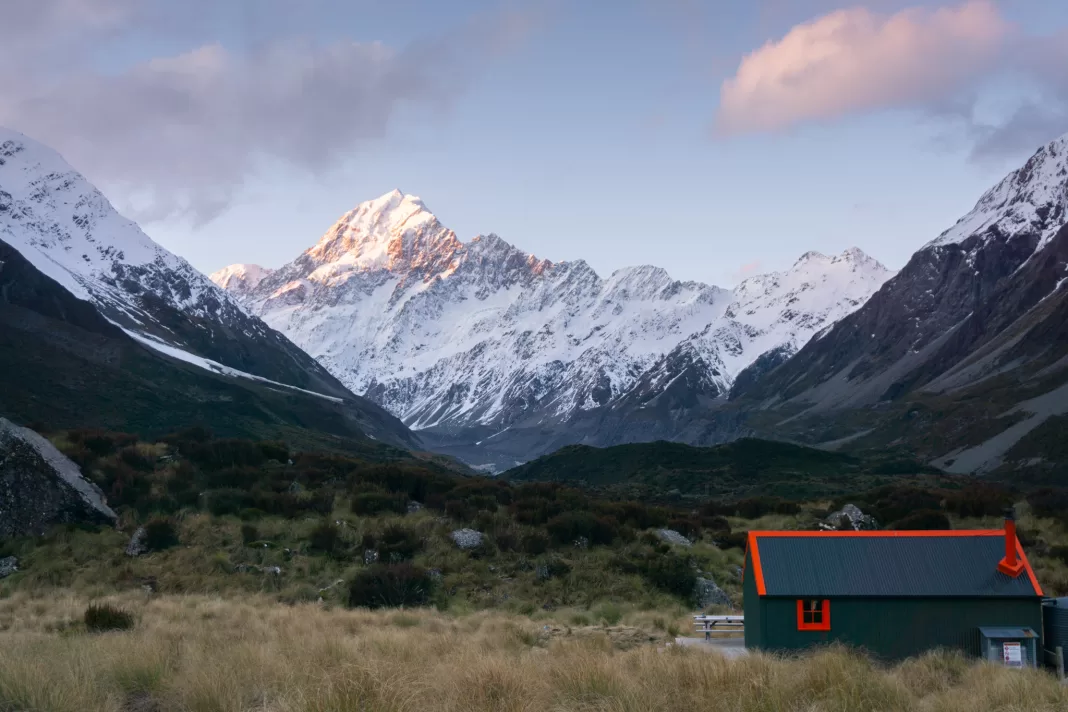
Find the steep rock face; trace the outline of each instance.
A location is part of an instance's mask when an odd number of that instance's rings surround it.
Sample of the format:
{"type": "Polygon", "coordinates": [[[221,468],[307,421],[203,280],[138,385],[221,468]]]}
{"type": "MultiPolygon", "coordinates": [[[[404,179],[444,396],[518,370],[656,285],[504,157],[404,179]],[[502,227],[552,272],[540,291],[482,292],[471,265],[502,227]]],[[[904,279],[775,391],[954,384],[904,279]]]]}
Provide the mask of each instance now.
{"type": "Polygon", "coordinates": [[[45,439],[31,430],[17,426],[0,417],[0,538],[44,534],[52,525],[72,523],[114,524],[117,516],[107,505],[101,490],[82,476],[78,467],[45,439]]]}
{"type": "Polygon", "coordinates": [[[678,282],[657,266],[626,267],[604,279],[582,261],[554,263],[522,252],[495,235],[478,236],[465,244],[437,220],[420,199],[394,191],[345,214],[313,247],[241,296],[244,305],[313,355],[354,392],[366,394],[427,436],[468,439],[476,447],[487,436],[509,439],[523,458],[560,442],[579,442],[596,431],[628,437],[627,414],[639,409],[674,413],[657,430],[676,431],[689,408],[727,395],[736,374],[767,350],[799,347],[818,331],[858,307],[891,273],[856,249],[831,258],[811,252],[786,272],[757,276],[730,290],[695,282],[678,282]]]}
{"type": "Polygon", "coordinates": [[[995,470],[1014,446],[1048,419],[1068,412],[1068,394],[1059,395],[1068,379],[1068,346],[1062,334],[1068,270],[1068,216],[1068,139],[1053,141],[981,198],[974,210],[921,250],[861,308],[803,347],[797,355],[754,383],[736,384],[736,398],[767,412],[793,413],[789,427],[821,429],[814,423],[844,423],[862,408],[868,413],[856,422],[875,431],[857,442],[874,446],[885,440],[913,444],[947,468],[970,472],[995,470]],[[898,403],[913,403],[904,422],[897,421],[898,403]],[[926,410],[938,398],[940,416],[934,420],[926,410]],[[870,415],[883,410],[885,418],[870,415]]]}

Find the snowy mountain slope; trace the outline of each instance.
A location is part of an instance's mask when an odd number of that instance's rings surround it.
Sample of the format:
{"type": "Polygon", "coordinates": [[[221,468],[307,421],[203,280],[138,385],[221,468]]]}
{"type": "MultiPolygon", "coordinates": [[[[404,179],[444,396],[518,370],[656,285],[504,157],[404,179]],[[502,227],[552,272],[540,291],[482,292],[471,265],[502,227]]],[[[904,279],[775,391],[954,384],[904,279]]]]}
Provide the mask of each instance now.
{"type": "MultiPolygon", "coordinates": [[[[214,363],[234,374],[245,374],[377,411],[378,407],[354,396],[321,365],[259,319],[247,313],[236,300],[180,258],[153,242],[136,224],[122,217],[99,191],[52,150],[16,132],[0,128],[0,242],[19,253],[30,265],[76,298],[91,304],[105,319],[137,336],[139,343],[172,357],[185,353],[185,361],[205,366],[214,363]]],[[[397,442],[413,441],[405,427],[380,412],[383,434],[397,442]]]]}
{"type": "Polygon", "coordinates": [[[1019,452],[1016,470],[1038,467],[1050,450],[1045,444],[1026,444],[1046,427],[1052,433],[1068,412],[1068,327],[1065,285],[1068,281],[1068,139],[1067,135],[1043,147],[980,199],[976,207],[953,227],[915,253],[904,268],[858,309],[758,380],[735,390],[739,407],[766,412],[769,424],[780,432],[797,437],[807,432],[843,438],[857,436],[850,446],[884,447],[892,442],[938,461],[939,466],[961,472],[986,472],[1002,466],[1013,452],[1019,452]],[[1035,413],[1026,423],[1020,420],[1022,412],[1035,413]],[[1033,404],[1059,402],[1033,411],[1033,404]]]}
{"type": "Polygon", "coordinates": [[[271,274],[273,270],[250,264],[237,264],[229,266],[210,275],[209,279],[219,287],[238,296],[245,295],[256,287],[263,279],[271,274]]]}
{"type": "MultiPolygon", "coordinates": [[[[737,374],[766,351],[786,347],[796,350],[817,332],[858,307],[891,273],[855,248],[832,258],[810,252],[787,271],[751,278],[732,291],[700,283],[674,281],[663,269],[651,266],[624,268],[604,278],[582,261],[554,263],[523,252],[492,234],[462,242],[415,197],[394,191],[346,213],[319,242],[289,264],[266,276],[247,294],[234,290],[249,310],[296,342],[355,392],[366,394],[416,429],[455,433],[467,430],[490,435],[512,427],[560,427],[591,412],[621,407],[636,399],[646,405],[690,371],[709,399],[725,396],[737,374]]],[[[220,284],[236,270],[222,270],[215,279],[220,284]]]]}
{"type": "Polygon", "coordinates": [[[974,236],[982,236],[986,239],[1014,235],[1037,235],[1039,239],[1035,247],[1036,251],[1045,246],[1068,219],[1068,134],[1040,148],[1021,168],[1012,172],[980,198],[975,208],[925,247],[935,247],[958,244],[974,236]]]}

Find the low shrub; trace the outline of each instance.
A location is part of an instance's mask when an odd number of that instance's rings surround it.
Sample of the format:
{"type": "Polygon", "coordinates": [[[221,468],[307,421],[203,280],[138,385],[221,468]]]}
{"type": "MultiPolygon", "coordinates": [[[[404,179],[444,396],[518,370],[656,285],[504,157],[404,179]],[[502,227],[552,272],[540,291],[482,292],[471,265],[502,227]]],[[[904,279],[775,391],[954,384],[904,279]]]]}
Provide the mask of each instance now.
{"type": "Polygon", "coordinates": [[[1026,498],[1033,514],[1037,516],[1064,519],[1068,516],[1068,488],[1042,488],[1029,493],[1026,498]]]}
{"type": "Polygon", "coordinates": [[[203,507],[214,516],[224,516],[230,514],[236,514],[254,505],[254,500],[248,491],[235,488],[223,488],[205,491],[202,498],[203,507]]]}
{"type": "Polygon", "coordinates": [[[276,441],[260,441],[258,445],[264,457],[268,460],[272,460],[283,464],[288,462],[289,458],[289,448],[284,442],[276,441]]]}
{"type": "Polygon", "coordinates": [[[738,501],[733,507],[738,516],[748,519],[757,519],[769,514],[775,514],[792,515],[800,512],[800,505],[796,502],[787,500],[777,497],[755,497],[738,501]]]}
{"type": "Polygon", "coordinates": [[[975,517],[998,516],[1002,514],[1006,508],[1012,505],[1014,495],[1010,490],[996,485],[988,484],[970,484],[961,489],[947,493],[945,499],[945,509],[961,517],[975,517]]]}
{"type": "Polygon", "coordinates": [[[260,540],[260,532],[256,526],[249,524],[243,524],[241,527],[241,531],[242,541],[245,546],[248,546],[260,540]]]}
{"type": "Polygon", "coordinates": [[[686,599],[692,596],[696,585],[696,572],[689,558],[672,553],[654,556],[645,560],[639,571],[651,584],[664,591],[686,599]]]}
{"type": "Polygon", "coordinates": [[[543,554],[549,549],[550,543],[549,537],[545,533],[538,531],[534,531],[524,536],[522,540],[522,549],[524,553],[535,556],[543,554]]]}
{"type": "Polygon", "coordinates": [[[498,529],[493,536],[493,542],[499,551],[506,552],[511,552],[519,549],[520,543],[520,538],[514,530],[510,529],[498,529]]]}
{"type": "Polygon", "coordinates": [[[87,630],[91,632],[124,631],[134,627],[135,621],[131,613],[106,603],[100,604],[91,604],[84,613],[83,620],[87,630]]]}
{"type": "Polygon", "coordinates": [[[144,525],[145,533],[144,544],[151,551],[162,551],[179,544],[179,539],[177,529],[173,521],[165,518],[154,518],[144,525]]]}
{"type": "Polygon", "coordinates": [[[721,549],[730,549],[735,548],[744,550],[747,544],[748,532],[741,531],[739,532],[730,532],[722,534],[717,534],[715,540],[721,549]]]}
{"type": "Polygon", "coordinates": [[[623,612],[619,606],[613,603],[609,603],[602,605],[598,612],[599,619],[606,624],[612,626],[616,625],[622,620],[623,612]]]}
{"type": "Polygon", "coordinates": [[[353,494],[351,505],[351,511],[355,514],[367,516],[388,512],[403,514],[407,512],[407,498],[404,494],[383,492],[379,490],[358,492],[353,494]]]}
{"type": "Polygon", "coordinates": [[[715,533],[730,533],[731,529],[730,525],[727,519],[722,516],[715,515],[711,516],[702,516],[700,522],[702,528],[715,533]]]}
{"type": "Polygon", "coordinates": [[[434,581],[426,570],[407,563],[398,564],[377,564],[359,572],[352,580],[349,587],[349,607],[375,608],[405,606],[421,606],[430,602],[434,581]]]}
{"type": "Polygon", "coordinates": [[[700,538],[702,531],[699,523],[689,518],[675,518],[668,521],[667,528],[678,532],[684,536],[695,539],[700,538]]]}
{"type": "Polygon", "coordinates": [[[446,502],[444,510],[446,515],[460,524],[466,524],[472,522],[478,514],[478,510],[474,506],[463,500],[451,499],[446,502]]]}
{"type": "Polygon", "coordinates": [[[386,527],[377,538],[379,555],[383,561],[395,563],[413,558],[422,546],[422,540],[415,532],[403,526],[394,524],[386,527]]]}
{"type": "Polygon", "coordinates": [[[922,510],[904,517],[890,525],[889,529],[896,530],[948,530],[953,528],[946,514],[936,510],[922,510]]]}
{"type": "Polygon", "coordinates": [[[323,522],[314,528],[309,535],[309,546],[311,550],[321,553],[332,554],[338,549],[341,542],[341,537],[339,528],[333,523],[329,522],[323,522]]]}
{"type": "Polygon", "coordinates": [[[589,512],[575,511],[568,511],[554,517],[545,525],[555,545],[565,546],[569,545],[582,537],[587,538],[591,545],[610,545],[617,535],[618,526],[613,520],[606,517],[597,517],[589,512]]]}
{"type": "Polygon", "coordinates": [[[121,461],[130,467],[141,472],[151,472],[154,468],[154,460],[145,454],[141,449],[134,445],[122,447],[118,454],[121,461]]]}

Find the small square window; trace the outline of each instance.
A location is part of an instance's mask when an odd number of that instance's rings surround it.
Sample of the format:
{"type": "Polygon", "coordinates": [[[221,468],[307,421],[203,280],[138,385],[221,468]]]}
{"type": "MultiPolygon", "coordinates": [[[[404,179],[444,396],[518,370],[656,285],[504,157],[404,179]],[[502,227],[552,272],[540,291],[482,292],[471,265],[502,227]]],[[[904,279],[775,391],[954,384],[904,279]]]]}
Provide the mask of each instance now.
{"type": "Polygon", "coordinates": [[[829,599],[802,599],[797,601],[797,620],[798,630],[826,631],[830,629],[829,599]]]}

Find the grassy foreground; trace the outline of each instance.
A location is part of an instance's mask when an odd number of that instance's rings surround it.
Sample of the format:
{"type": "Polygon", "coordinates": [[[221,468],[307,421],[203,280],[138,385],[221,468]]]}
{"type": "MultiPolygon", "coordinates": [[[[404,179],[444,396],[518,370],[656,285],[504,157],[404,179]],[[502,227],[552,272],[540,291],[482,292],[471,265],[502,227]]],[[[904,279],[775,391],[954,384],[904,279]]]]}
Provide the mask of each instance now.
{"type": "Polygon", "coordinates": [[[1068,709],[1068,690],[1046,673],[1011,670],[969,662],[957,656],[933,654],[890,668],[879,668],[865,658],[836,648],[793,660],[760,655],[731,660],[702,651],[652,644],[619,651],[606,635],[551,635],[530,619],[488,611],[456,618],[433,610],[380,611],[348,610],[308,604],[289,606],[257,597],[237,601],[199,596],[125,597],[110,599],[134,612],[139,621],[131,631],[90,634],[78,624],[88,600],[76,596],[33,599],[21,593],[0,601],[0,710],[140,712],[254,710],[274,711],[389,710],[677,710],[894,712],[899,710],[960,711],[1024,710],[1036,712],[1068,709]]]}

